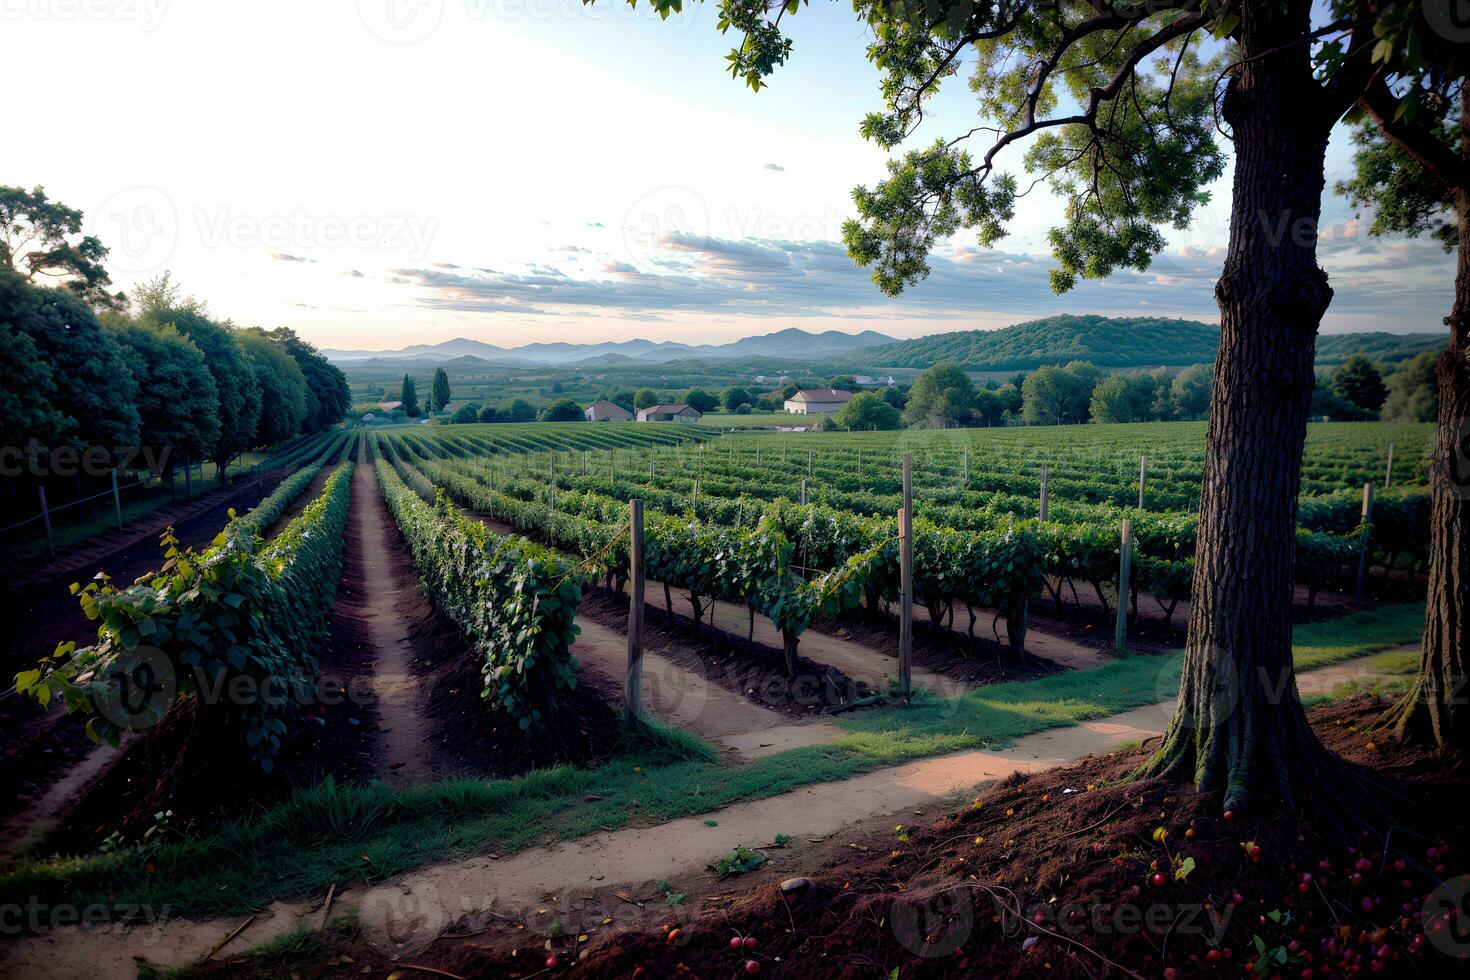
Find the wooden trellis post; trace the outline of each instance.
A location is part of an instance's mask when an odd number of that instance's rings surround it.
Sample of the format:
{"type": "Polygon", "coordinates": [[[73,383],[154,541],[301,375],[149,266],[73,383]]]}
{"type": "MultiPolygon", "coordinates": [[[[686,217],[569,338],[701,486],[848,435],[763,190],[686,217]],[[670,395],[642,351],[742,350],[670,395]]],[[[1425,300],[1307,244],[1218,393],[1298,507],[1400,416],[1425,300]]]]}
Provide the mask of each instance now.
{"type": "Polygon", "coordinates": [[[1044,463],[1041,467],[1040,484],[1039,515],[1039,520],[1043,522],[1048,521],[1049,511],[1049,465],[1044,463]]]}
{"type": "Polygon", "coordinates": [[[697,511],[699,484],[697,478],[692,485],[692,492],[691,509],[697,511]]]}
{"type": "Polygon", "coordinates": [[[804,478],[801,482],[800,495],[800,502],[803,507],[808,503],[808,481],[804,478]]]}
{"type": "Polygon", "coordinates": [[[1132,534],[1131,519],[1123,518],[1122,525],[1120,547],[1120,561],[1118,587],[1118,603],[1115,633],[1115,652],[1120,656],[1126,653],[1126,631],[1131,585],[1132,534]]]}
{"type": "Polygon", "coordinates": [[[1385,475],[1384,489],[1388,489],[1391,485],[1394,446],[1391,442],[1388,447],[1386,468],[1385,475]]]}
{"type": "Polygon", "coordinates": [[[900,694],[906,704],[911,698],[912,624],[913,600],[913,570],[912,515],[911,454],[906,452],[903,456],[902,473],[902,507],[899,514],[901,589],[899,671],[899,682],[900,694]]]}
{"type": "Polygon", "coordinates": [[[813,477],[813,451],[809,449],[808,454],[808,477],[809,479],[813,477]]]}
{"type": "MultiPolygon", "coordinates": [[[[1360,552],[1356,583],[1356,597],[1360,602],[1363,597],[1370,547],[1369,540],[1371,534],[1364,537],[1360,547],[1360,552]]],[[[1373,485],[1371,481],[1364,484],[1363,491],[1363,499],[1361,511],[1361,521],[1365,526],[1370,522],[1373,502],[1373,485]]]]}
{"type": "Polygon", "coordinates": [[[1139,480],[1138,509],[1144,510],[1144,503],[1146,472],[1146,457],[1140,456],[1139,480]]]}
{"type": "Polygon", "coordinates": [[[970,449],[965,447],[963,457],[963,485],[968,488],[970,481],[970,449]]]}
{"type": "Polygon", "coordinates": [[[116,468],[110,471],[112,493],[115,509],[115,514],[117,526],[120,531],[123,529],[123,523],[121,511],[120,496],[116,468]]]}
{"type": "Polygon", "coordinates": [[[636,728],[641,710],[641,672],[643,649],[643,620],[645,587],[643,565],[643,508],[641,499],[634,498],[629,503],[630,515],[629,573],[632,590],[628,618],[628,658],[625,679],[625,716],[629,730],[636,728]]]}
{"type": "Polygon", "coordinates": [[[38,485],[40,512],[44,529],[48,552],[51,556],[55,557],[54,539],[44,487],[38,485]]]}

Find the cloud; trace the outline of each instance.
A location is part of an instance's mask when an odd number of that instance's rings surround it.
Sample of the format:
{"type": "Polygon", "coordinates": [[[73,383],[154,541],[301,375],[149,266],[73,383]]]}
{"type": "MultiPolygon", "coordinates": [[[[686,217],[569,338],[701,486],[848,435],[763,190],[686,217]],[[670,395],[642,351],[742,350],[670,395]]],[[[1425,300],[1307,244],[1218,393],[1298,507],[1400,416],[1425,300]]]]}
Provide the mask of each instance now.
{"type": "Polygon", "coordinates": [[[294,254],[282,252],[272,252],[270,258],[280,261],[295,263],[314,263],[316,260],[294,254]]]}
{"type": "Polygon", "coordinates": [[[341,272],[340,275],[352,278],[365,278],[364,274],[360,271],[356,269],[348,269],[341,272]]]}
{"type": "MultiPolygon", "coordinates": [[[[1147,271],[1122,270],[1103,281],[1083,281],[1067,295],[1054,295],[1049,284],[1050,256],[965,246],[943,247],[929,258],[930,274],[895,298],[884,297],[872,283],[869,270],[856,267],[839,242],[744,238],[739,240],[669,231],[648,244],[634,263],[612,259],[572,271],[533,262],[516,271],[466,270],[449,263],[393,270],[391,281],[416,288],[414,302],[425,308],[483,314],[679,318],[693,314],[748,317],[843,317],[862,320],[931,318],[937,329],[960,329],[987,318],[1030,318],[1065,312],[1124,314],[1144,308],[1161,314],[1218,320],[1214,288],[1223,260],[1221,246],[1187,246],[1159,254],[1147,271]]],[[[1322,259],[1337,292],[1332,311],[1348,316],[1383,318],[1376,328],[1431,329],[1449,305],[1453,267],[1432,243],[1380,242],[1336,233],[1322,245],[1322,259]]]]}
{"type": "Polygon", "coordinates": [[[766,171],[779,172],[785,172],[784,166],[774,163],[767,163],[761,168],[766,171]]]}

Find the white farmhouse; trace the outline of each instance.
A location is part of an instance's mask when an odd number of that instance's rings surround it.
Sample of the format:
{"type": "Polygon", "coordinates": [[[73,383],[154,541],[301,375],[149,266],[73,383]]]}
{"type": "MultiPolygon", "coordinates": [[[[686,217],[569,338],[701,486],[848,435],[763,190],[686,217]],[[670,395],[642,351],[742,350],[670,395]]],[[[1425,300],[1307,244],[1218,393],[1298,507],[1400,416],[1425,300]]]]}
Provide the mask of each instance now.
{"type": "Polygon", "coordinates": [[[702,414],[687,404],[661,404],[639,409],[637,421],[642,422],[665,422],[696,423],[702,418],[702,414]]]}
{"type": "Polygon", "coordinates": [[[785,400],[784,407],[788,413],[799,414],[831,414],[840,410],[854,396],[849,391],[837,389],[804,389],[796,392],[792,397],[785,400]]]}
{"type": "Polygon", "coordinates": [[[608,400],[600,400],[590,405],[583,411],[587,420],[595,422],[604,421],[630,421],[634,418],[633,414],[620,406],[608,400]]]}

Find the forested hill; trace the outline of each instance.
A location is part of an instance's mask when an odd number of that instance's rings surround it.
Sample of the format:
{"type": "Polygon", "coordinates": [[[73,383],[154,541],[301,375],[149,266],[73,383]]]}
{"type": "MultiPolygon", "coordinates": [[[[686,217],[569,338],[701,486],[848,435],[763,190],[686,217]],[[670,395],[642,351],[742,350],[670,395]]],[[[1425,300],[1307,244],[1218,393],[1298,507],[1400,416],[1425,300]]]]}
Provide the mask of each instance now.
{"type": "MultiPolygon", "coordinates": [[[[975,330],[938,334],[867,349],[847,358],[851,365],[872,368],[923,368],[942,361],[954,361],[972,370],[1028,370],[1039,366],[1085,360],[1106,367],[1180,366],[1213,362],[1220,337],[1218,327],[1198,321],[1152,317],[1111,318],[1093,315],[1060,315],[993,330],[975,330]]],[[[1376,360],[1397,360],[1443,345],[1444,339],[1433,334],[1360,333],[1325,336],[1318,341],[1319,362],[1336,363],[1357,352],[1376,360]]]]}
{"type": "Polygon", "coordinates": [[[1182,365],[1213,361],[1219,337],[1218,328],[1201,322],[1160,318],[1112,318],[1088,315],[1060,315],[993,330],[974,330],[933,335],[862,351],[852,359],[877,367],[926,367],[942,361],[955,361],[967,368],[983,370],[1020,370],[1081,359],[1111,367],[1182,365]]]}

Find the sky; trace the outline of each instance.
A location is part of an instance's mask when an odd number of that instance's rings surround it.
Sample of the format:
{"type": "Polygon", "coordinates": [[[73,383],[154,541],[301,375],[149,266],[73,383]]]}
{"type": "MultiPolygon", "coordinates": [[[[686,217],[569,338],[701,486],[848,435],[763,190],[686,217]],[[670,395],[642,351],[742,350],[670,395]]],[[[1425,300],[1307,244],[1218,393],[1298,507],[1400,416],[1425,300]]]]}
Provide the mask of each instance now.
{"type": "MultiPolygon", "coordinates": [[[[1219,319],[1212,292],[1228,236],[1229,172],[1187,230],[1168,232],[1169,246],[1146,273],[1124,272],[1057,297],[1048,289],[1046,231],[1062,208],[1044,189],[1022,201],[1008,239],[986,250],[964,231],[936,251],[931,276],[896,299],[884,298],[839,242],[853,186],[881,179],[887,154],[858,137],[861,116],[880,107],[876,73],[865,59],[866,34],[846,3],[816,3],[789,21],[795,57],[757,94],[723,69],[733,38],[718,33],[715,7],[697,2],[663,22],[645,5],[569,0],[254,0],[0,0],[8,77],[32,79],[30,96],[10,103],[0,183],[35,186],[87,214],[88,227],[112,250],[106,265],[121,289],[165,272],[218,315],[243,325],[289,326],[323,348],[386,349],[465,336],[506,347],[537,341],[669,340],[718,343],[784,328],[875,330],[897,337],[1000,326],[1061,312],[1219,319]]],[[[1453,264],[1433,242],[1371,239],[1347,202],[1329,193],[1319,254],[1337,292],[1322,330],[1438,331],[1451,300],[1453,264]]],[[[974,105],[959,78],[935,101],[916,143],[974,126],[974,105]]],[[[1347,133],[1336,133],[1329,151],[1328,184],[1350,170],[1347,133]]]]}

